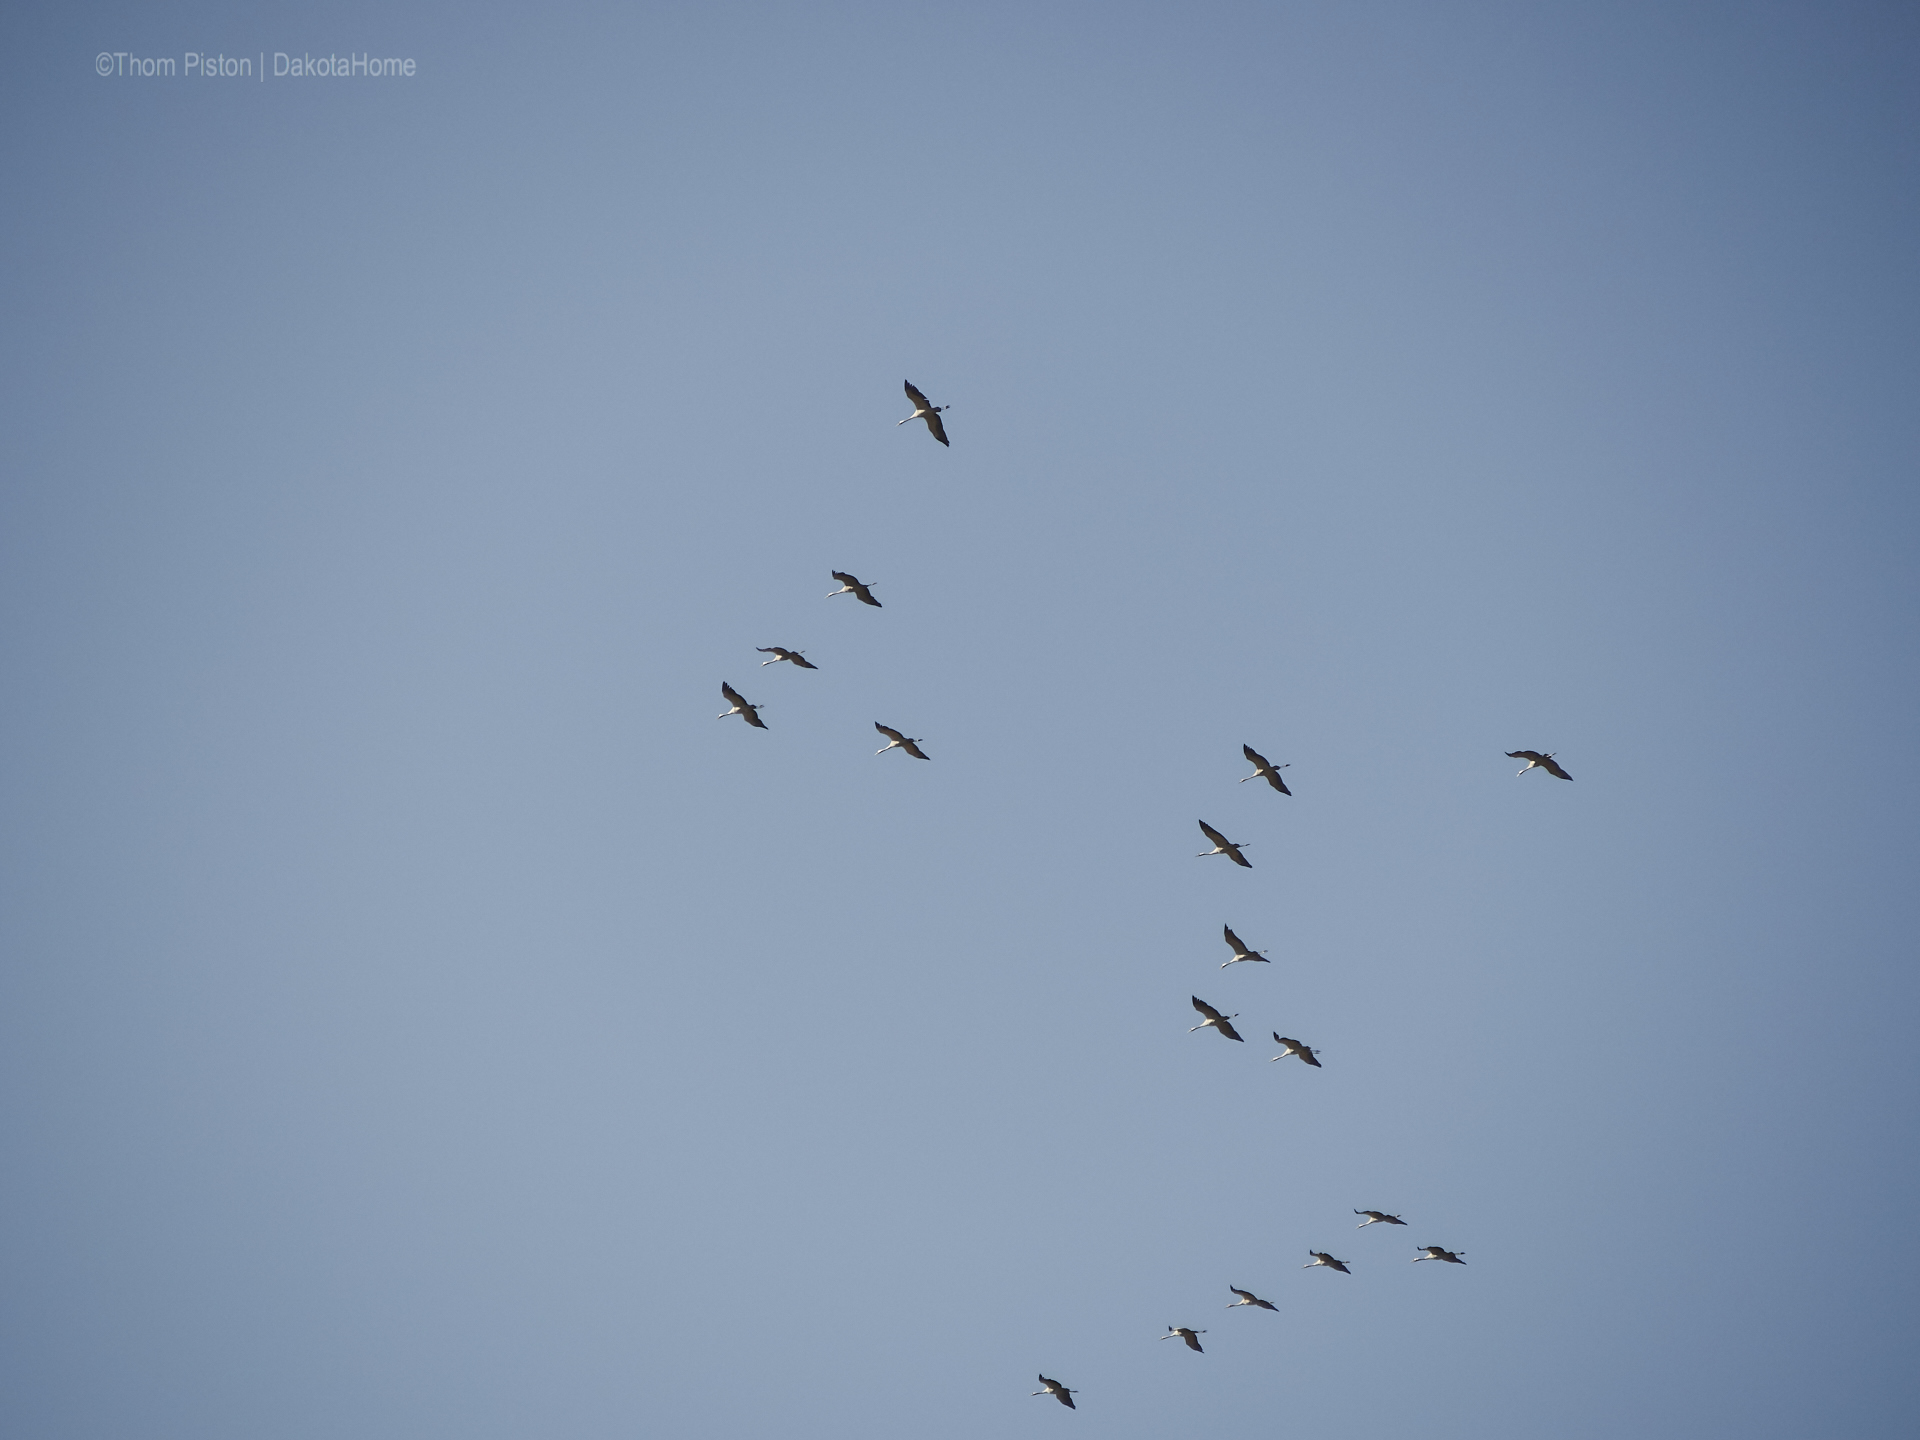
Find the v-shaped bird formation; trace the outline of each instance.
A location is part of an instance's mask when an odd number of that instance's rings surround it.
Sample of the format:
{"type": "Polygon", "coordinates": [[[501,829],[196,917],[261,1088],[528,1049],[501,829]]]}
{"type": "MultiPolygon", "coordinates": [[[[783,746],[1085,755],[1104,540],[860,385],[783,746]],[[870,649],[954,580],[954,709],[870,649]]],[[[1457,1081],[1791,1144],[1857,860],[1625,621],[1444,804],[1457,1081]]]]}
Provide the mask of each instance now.
{"type": "MultiPolygon", "coordinates": [[[[942,447],[951,447],[941,415],[952,407],[934,405],[909,381],[904,392],[914,411],[898,423],[901,427],[919,419],[942,447]]],[[[1202,1019],[1188,1033],[1210,1029],[1223,1039],[1245,1043],[1232,1022],[1240,1012],[1226,1013],[1195,994],[1189,1002],[1202,1019]]],[[[1274,764],[1248,743],[1241,750],[1253,773],[1240,777],[1240,783],[1260,779],[1281,796],[1294,795],[1280,773],[1291,763],[1274,764]]],[[[1251,842],[1231,840],[1203,819],[1197,823],[1212,848],[1198,853],[1198,858],[1225,857],[1242,870],[1254,868],[1243,852],[1251,842]]],[[[741,717],[749,727],[767,731],[760,703],[748,701],[724,680],[720,690],[729,707],[716,718],[741,717]]],[[[876,720],[873,729],[888,740],[874,753],[880,756],[897,749],[916,760],[931,759],[920,747],[925,741],[876,720]]],[[[883,608],[871,585],[845,570],[830,571],[838,586],[826,598],[849,594],[867,607],[883,608]]],[[[1281,1051],[1271,1061],[1295,1059],[1316,1070],[1323,1068],[1317,1050],[1274,1029],[1271,1037],[1281,1051]]],[[[1246,945],[1228,924],[1222,930],[1232,957],[1219,965],[1222,971],[1244,963],[1272,964],[1269,956],[1246,945]]],[[[1550,752],[1522,749],[1504,753],[1527,762],[1520,775],[1537,768],[1561,780],[1573,779],[1550,752]]],[[[759,663],[764,667],[787,663],[797,670],[820,670],[802,651],[774,645],[755,647],[772,658],[759,663]]],[[[1073,1397],[1079,1392],[1042,1374],[1036,1396],[1050,1396],[1072,1411],[1078,1408],[1073,1397]]],[[[1322,1250],[1311,1250],[1303,1269],[1325,1268],[1351,1276],[1350,1263],[1322,1250]]],[[[1353,1209],[1362,1218],[1357,1230],[1379,1225],[1404,1227],[1409,1223],[1398,1215],[1374,1209],[1353,1209]]],[[[1171,1324],[1159,1339],[1179,1339],[1193,1353],[1205,1354],[1198,1337],[1207,1331],[1171,1324]]],[[[1228,1307],[1278,1311],[1280,1307],[1248,1290],[1229,1285],[1235,1299],[1228,1307]]],[[[1436,1245],[1422,1245],[1414,1258],[1464,1266],[1463,1253],[1436,1245]]]]}

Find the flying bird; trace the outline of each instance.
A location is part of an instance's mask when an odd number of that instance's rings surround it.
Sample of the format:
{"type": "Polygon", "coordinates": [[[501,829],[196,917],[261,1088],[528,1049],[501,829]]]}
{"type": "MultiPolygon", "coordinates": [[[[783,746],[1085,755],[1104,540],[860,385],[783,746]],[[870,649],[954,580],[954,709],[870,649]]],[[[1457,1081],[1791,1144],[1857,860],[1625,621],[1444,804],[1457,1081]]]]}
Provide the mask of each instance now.
{"type": "Polygon", "coordinates": [[[914,413],[896,424],[901,426],[915,419],[924,419],[932,435],[944,446],[950,445],[939,414],[951,406],[930,406],[926,396],[910,382],[905,382],[905,394],[915,408],[914,413]]]}
{"type": "Polygon", "coordinates": [[[1277,1311],[1277,1307],[1245,1290],[1230,1286],[1230,1291],[1240,1298],[1225,1308],[1237,1308],[1243,1306],[1253,1306],[1277,1311]]]}
{"type": "Polygon", "coordinates": [[[1506,752],[1509,758],[1522,758],[1529,762],[1517,775],[1522,776],[1533,768],[1541,768],[1551,775],[1564,780],[1573,779],[1555,760],[1552,752],[1544,754],[1529,750],[1506,752]]]}
{"type": "Polygon", "coordinates": [[[1317,1051],[1305,1046],[1299,1041],[1279,1036],[1275,1031],[1272,1038],[1283,1047],[1283,1053],[1270,1059],[1277,1061],[1297,1055],[1308,1065],[1318,1068],[1322,1068],[1316,1057],[1317,1051]]]}
{"type": "Polygon", "coordinates": [[[773,655],[774,659],[761,663],[762,667],[784,661],[793,663],[797,667],[816,671],[818,667],[804,658],[804,652],[790,650],[779,646],[772,647],[756,647],[759,653],[767,653],[773,655]]]}
{"type": "Polygon", "coordinates": [[[897,729],[875,722],[875,730],[891,738],[888,744],[875,752],[876,756],[894,748],[901,748],[907,753],[915,758],[926,760],[930,758],[919,748],[920,740],[908,737],[897,729]]]}
{"type": "Polygon", "coordinates": [[[872,595],[870,587],[848,572],[831,572],[832,578],[841,583],[841,588],[828,594],[825,598],[832,598],[842,593],[853,593],[862,603],[881,609],[881,603],[872,595]]]}
{"type": "Polygon", "coordinates": [[[1386,1223],[1405,1226],[1406,1222],[1398,1217],[1374,1210],[1360,1210],[1356,1209],[1353,1213],[1366,1217],[1357,1228],[1365,1228],[1369,1225],[1376,1223],[1386,1223]]]}
{"type": "Polygon", "coordinates": [[[1208,839],[1213,842],[1214,848],[1207,852],[1200,852],[1196,858],[1204,858],[1214,855],[1226,855],[1243,868],[1251,868],[1250,864],[1241,853],[1241,845],[1246,842],[1230,842],[1219,832],[1202,820],[1198,822],[1201,829],[1208,839]]]}
{"type": "Polygon", "coordinates": [[[1422,1246],[1423,1253],[1415,1258],[1414,1263],[1418,1263],[1423,1260],[1438,1260],[1458,1264],[1465,1264],[1460,1254],[1438,1246],[1422,1246]]]}
{"type": "Polygon", "coordinates": [[[763,729],[767,728],[758,715],[758,707],[747,701],[727,683],[723,681],[722,688],[723,698],[733,707],[715,717],[723,719],[735,714],[741,715],[750,726],[763,729]]]}
{"type": "Polygon", "coordinates": [[[1256,961],[1262,963],[1272,963],[1263,954],[1249,950],[1229,926],[1223,927],[1226,943],[1233,949],[1233,958],[1222,963],[1221,968],[1226,968],[1232,964],[1247,961],[1256,961]]]}
{"type": "Polygon", "coordinates": [[[1169,1325],[1168,1333],[1158,1338],[1163,1339],[1169,1338],[1181,1338],[1189,1348],[1196,1352],[1204,1353],[1197,1337],[1200,1334],[1208,1333],[1204,1330],[1194,1330],[1190,1328],[1169,1325]]]}
{"type": "Polygon", "coordinates": [[[1248,762],[1255,766],[1255,774],[1243,777],[1240,783],[1264,777],[1271,786],[1284,796],[1292,794],[1278,773],[1279,769],[1290,768],[1289,765],[1274,766],[1264,757],[1247,745],[1243,744],[1243,753],[1248,762]]]}
{"type": "Polygon", "coordinates": [[[1031,1393],[1035,1396],[1050,1394],[1068,1408],[1077,1408],[1071,1397],[1075,1392],[1062,1384],[1041,1374],[1037,1377],[1044,1387],[1042,1391],[1031,1393]]]}
{"type": "Polygon", "coordinates": [[[1303,1268],[1325,1267],[1336,1270],[1344,1274],[1351,1274],[1345,1262],[1336,1259],[1329,1254],[1322,1252],[1309,1251],[1312,1258],[1303,1268]]]}
{"type": "Polygon", "coordinates": [[[1225,1015],[1197,997],[1192,997],[1193,1008],[1205,1017],[1201,1024],[1190,1028],[1189,1033],[1205,1028],[1215,1028],[1219,1034],[1230,1040],[1239,1041],[1244,1040],[1230,1023],[1230,1019],[1235,1017],[1225,1015]]]}

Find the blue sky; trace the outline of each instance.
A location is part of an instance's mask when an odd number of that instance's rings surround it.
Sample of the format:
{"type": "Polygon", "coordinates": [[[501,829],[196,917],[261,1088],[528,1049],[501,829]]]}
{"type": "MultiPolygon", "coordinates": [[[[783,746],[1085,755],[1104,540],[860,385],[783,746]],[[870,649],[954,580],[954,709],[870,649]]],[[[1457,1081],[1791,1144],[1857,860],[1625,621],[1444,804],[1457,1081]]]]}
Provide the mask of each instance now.
{"type": "Polygon", "coordinates": [[[1916,66],[1920,24],[1900,5],[1339,5],[854,7],[96,6],[0,19],[15,74],[0,96],[5,722],[0,994],[0,1416],[34,1437],[1162,1435],[1211,1428],[1363,1437],[1904,1436],[1915,1415],[1914,895],[1916,66]],[[95,74],[98,52],[406,55],[411,79],[216,80],[95,74]],[[901,426],[903,377],[948,405],[951,450],[901,426]],[[1189,1033],[1191,994],[1241,1014],[1245,1046],[1189,1033]],[[1243,742],[1287,763],[1293,798],[1239,783],[1243,742]],[[1199,817],[1250,843],[1251,871],[1197,858],[1199,817]],[[767,732],[715,721],[723,679],[766,706],[767,732]],[[874,754],[876,719],[924,737],[932,763],[874,754]],[[1520,747],[1557,750],[1576,782],[1514,776],[1520,747]],[[1320,1047],[1324,1068],[1267,1064],[1272,1029],[1320,1047]],[[824,598],[836,568],[875,583],[884,610],[824,598]],[[1226,923],[1276,963],[1219,970],[1226,923]],[[1082,1391],[1075,1414],[1029,1394],[1040,1370],[1082,1391]],[[772,644],[806,648],[818,673],[757,666],[772,644]],[[1154,1340],[1169,1323],[1207,1328],[1205,1356],[1154,1340]],[[1465,1251],[1466,1267],[1407,1264],[1426,1242],[1465,1251]],[[1312,1248],[1352,1261],[1352,1276],[1299,1268],[1312,1248]],[[1234,1284],[1280,1307],[1226,1313],[1234,1284]],[[1374,1206],[1411,1224],[1351,1229],[1374,1206]]]}

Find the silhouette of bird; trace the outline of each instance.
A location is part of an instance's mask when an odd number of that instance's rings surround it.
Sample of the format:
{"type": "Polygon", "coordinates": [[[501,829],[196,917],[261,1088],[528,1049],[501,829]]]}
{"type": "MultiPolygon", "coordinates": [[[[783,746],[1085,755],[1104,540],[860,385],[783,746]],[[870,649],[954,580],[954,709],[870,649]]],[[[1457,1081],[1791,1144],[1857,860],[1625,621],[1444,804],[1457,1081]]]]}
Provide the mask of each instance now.
{"type": "Polygon", "coordinates": [[[909,382],[905,382],[905,393],[915,408],[914,413],[896,424],[901,426],[915,419],[924,419],[932,435],[944,446],[949,444],[940,414],[951,406],[930,406],[926,396],[909,382]]]}
{"type": "Polygon", "coordinates": [[[1541,768],[1551,775],[1569,782],[1572,778],[1555,760],[1552,752],[1544,754],[1529,750],[1506,752],[1509,758],[1522,758],[1529,762],[1517,775],[1522,776],[1533,768],[1541,768]]]}
{"type": "Polygon", "coordinates": [[[779,646],[773,647],[756,647],[759,653],[768,653],[775,657],[771,660],[759,663],[763,666],[783,662],[790,662],[799,668],[815,670],[819,667],[804,658],[804,652],[790,650],[779,646]]]}
{"type": "Polygon", "coordinates": [[[727,700],[732,708],[715,717],[723,719],[735,714],[741,715],[750,726],[763,729],[767,728],[758,715],[758,707],[747,701],[727,683],[723,682],[722,688],[723,698],[727,700]]]}
{"type": "Polygon", "coordinates": [[[834,571],[830,576],[841,583],[841,588],[828,594],[825,598],[832,598],[842,593],[852,593],[862,602],[876,608],[882,608],[881,603],[872,595],[870,587],[849,573],[834,571]]]}
{"type": "Polygon", "coordinates": [[[889,744],[874,752],[878,755],[894,748],[901,748],[912,757],[924,760],[931,759],[919,748],[920,740],[906,736],[901,732],[891,727],[875,722],[875,730],[889,737],[889,744]]]}
{"type": "Polygon", "coordinates": [[[1221,968],[1226,968],[1234,963],[1245,962],[1272,963],[1263,954],[1249,950],[1229,926],[1224,926],[1224,935],[1226,942],[1234,951],[1232,959],[1222,963],[1221,968]]]}
{"type": "Polygon", "coordinates": [[[1322,1068],[1316,1057],[1317,1051],[1305,1046],[1296,1040],[1279,1036],[1277,1032],[1273,1032],[1274,1041],[1283,1047],[1283,1053],[1270,1059],[1277,1061],[1294,1056],[1300,1058],[1308,1065],[1318,1068],[1322,1068]]]}
{"type": "Polygon", "coordinates": [[[1071,1397],[1075,1392],[1059,1382],[1050,1379],[1042,1374],[1037,1377],[1044,1387],[1042,1391],[1031,1393],[1035,1396],[1050,1394],[1068,1408],[1077,1408],[1071,1397]]]}
{"type": "Polygon", "coordinates": [[[1360,1210],[1356,1209],[1353,1213],[1367,1217],[1357,1228],[1365,1228],[1369,1225],[1376,1223],[1385,1223],[1404,1226],[1406,1222],[1398,1217],[1374,1210],[1360,1210]]]}
{"type": "Polygon", "coordinates": [[[1200,852],[1196,858],[1204,858],[1214,855],[1225,855],[1232,859],[1236,864],[1245,868],[1251,868],[1250,864],[1241,853],[1241,844],[1246,842],[1230,842],[1219,832],[1202,820],[1198,822],[1201,829],[1208,839],[1213,842],[1214,848],[1207,852],[1200,852]]]}
{"type": "Polygon", "coordinates": [[[1196,1352],[1204,1353],[1197,1337],[1200,1334],[1208,1333],[1204,1330],[1194,1330],[1190,1328],[1169,1325],[1168,1333],[1158,1338],[1163,1340],[1167,1338],[1181,1338],[1189,1348],[1196,1352]]]}
{"type": "Polygon", "coordinates": [[[1465,1264],[1459,1253],[1450,1251],[1438,1246],[1422,1246],[1423,1253],[1415,1258],[1414,1263],[1418,1263],[1423,1260],[1438,1260],[1458,1264],[1465,1264]]]}
{"type": "Polygon", "coordinates": [[[1242,1041],[1243,1039],[1229,1022],[1235,1016],[1227,1016],[1197,997],[1192,997],[1193,1008],[1205,1017],[1201,1024],[1190,1028],[1189,1033],[1205,1028],[1215,1028],[1217,1032],[1229,1040],[1242,1041]]]}
{"type": "Polygon", "coordinates": [[[1336,1259],[1329,1254],[1322,1252],[1309,1251],[1312,1258],[1303,1268],[1327,1267],[1345,1274],[1351,1274],[1346,1263],[1336,1259]]]}
{"type": "Polygon", "coordinates": [[[1250,1292],[1229,1286],[1230,1291],[1240,1298],[1225,1308],[1236,1308],[1244,1306],[1253,1306],[1270,1310],[1277,1310],[1276,1306],[1265,1300],[1259,1298],[1250,1292]]]}
{"type": "Polygon", "coordinates": [[[1246,759],[1256,767],[1254,774],[1243,778],[1240,783],[1264,777],[1273,788],[1283,795],[1292,795],[1290,791],[1278,773],[1279,769],[1290,768],[1289,764],[1275,767],[1264,757],[1247,745],[1243,744],[1243,753],[1246,759]]]}

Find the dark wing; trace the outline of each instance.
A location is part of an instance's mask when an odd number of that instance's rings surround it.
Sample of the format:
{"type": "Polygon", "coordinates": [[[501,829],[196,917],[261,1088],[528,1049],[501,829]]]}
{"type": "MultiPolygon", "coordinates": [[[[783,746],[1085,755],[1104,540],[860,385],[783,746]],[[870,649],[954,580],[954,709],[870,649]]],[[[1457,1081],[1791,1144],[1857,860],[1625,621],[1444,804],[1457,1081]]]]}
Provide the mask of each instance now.
{"type": "Polygon", "coordinates": [[[743,717],[751,727],[764,729],[768,728],[760,718],[755,707],[748,705],[743,713],[743,717]]]}
{"type": "Polygon", "coordinates": [[[1350,1274],[1351,1273],[1345,1263],[1329,1258],[1326,1264],[1342,1273],[1350,1274]]]}
{"type": "Polygon", "coordinates": [[[1407,1223],[1397,1217],[1391,1216],[1382,1216],[1382,1219],[1387,1223],[1404,1226],[1407,1223]]]}
{"type": "Polygon", "coordinates": [[[1253,1303],[1259,1307],[1277,1311],[1277,1307],[1270,1302],[1256,1298],[1253,1303]]]}
{"type": "Polygon", "coordinates": [[[851,587],[859,587],[861,583],[856,577],[849,573],[836,571],[831,573],[831,577],[843,585],[851,587]]]}
{"type": "Polygon", "coordinates": [[[858,582],[854,582],[854,592],[859,601],[877,608],[883,608],[880,602],[873,596],[869,587],[858,582]]]}
{"type": "Polygon", "coordinates": [[[1536,764],[1544,764],[1547,758],[1540,753],[1528,750],[1513,752],[1506,752],[1509,758],[1524,758],[1536,764]]]}
{"type": "Polygon", "coordinates": [[[1225,940],[1236,954],[1247,953],[1243,944],[1229,926],[1223,926],[1225,940]]]}
{"type": "Polygon", "coordinates": [[[1215,1021],[1221,1020],[1221,1012],[1197,997],[1192,997],[1192,1007],[1207,1019],[1215,1021]]]}
{"type": "Polygon", "coordinates": [[[904,742],[902,748],[912,757],[924,760],[931,759],[919,747],[917,741],[909,739],[904,742]]]}
{"type": "Polygon", "coordinates": [[[1284,795],[1290,796],[1291,792],[1277,771],[1270,770],[1266,773],[1266,777],[1271,786],[1284,795]]]}
{"type": "Polygon", "coordinates": [[[1222,1018],[1213,1026],[1221,1035],[1230,1040],[1237,1041],[1243,1041],[1243,1039],[1231,1025],[1229,1020],[1222,1018]]]}
{"type": "Polygon", "coordinates": [[[1242,1300],[1250,1303],[1256,1301],[1256,1297],[1249,1292],[1230,1286],[1230,1292],[1241,1298],[1242,1300]]]}
{"type": "Polygon", "coordinates": [[[948,446],[949,442],[945,433],[941,415],[930,410],[925,417],[926,423],[933,436],[944,446],[948,446]]]}
{"type": "Polygon", "coordinates": [[[1301,1057],[1306,1063],[1315,1068],[1322,1068],[1313,1051],[1305,1047],[1301,1047],[1299,1052],[1301,1057]]]}
{"type": "Polygon", "coordinates": [[[732,705],[746,707],[747,703],[729,683],[723,682],[722,687],[723,697],[732,705]]]}
{"type": "Polygon", "coordinates": [[[783,647],[756,647],[757,653],[769,653],[778,655],[784,658],[788,656],[790,652],[786,651],[783,647]]]}
{"type": "MultiPolygon", "coordinates": [[[[1280,1037],[1277,1032],[1272,1032],[1273,1040],[1284,1047],[1294,1043],[1283,1037],[1280,1037]]],[[[1357,1211],[1354,1213],[1363,1213],[1357,1211]]]]}
{"type": "Polygon", "coordinates": [[[1055,1392],[1057,1397],[1067,1408],[1077,1408],[1074,1401],[1068,1392],[1064,1387],[1055,1392]]]}
{"type": "Polygon", "coordinates": [[[1567,772],[1555,761],[1550,757],[1545,757],[1542,762],[1543,766],[1551,775],[1564,780],[1572,780],[1571,775],[1567,772]]]}
{"type": "Polygon", "coordinates": [[[1243,744],[1243,754],[1248,761],[1263,771],[1270,768],[1269,762],[1249,745],[1243,744]]]}
{"type": "Polygon", "coordinates": [[[812,670],[817,670],[817,666],[795,651],[787,656],[797,667],[812,670]]]}
{"type": "Polygon", "coordinates": [[[1236,846],[1229,844],[1226,849],[1229,857],[1237,864],[1244,868],[1251,868],[1250,862],[1247,861],[1236,846]]]}
{"type": "Polygon", "coordinates": [[[927,408],[927,397],[908,381],[904,385],[906,394],[917,410],[927,408]]]}
{"type": "Polygon", "coordinates": [[[1194,1351],[1204,1353],[1201,1345],[1195,1333],[1189,1331],[1182,1336],[1188,1347],[1194,1351]]]}
{"type": "Polygon", "coordinates": [[[875,729],[897,743],[904,743],[906,739],[902,732],[875,721],[875,729]]]}
{"type": "Polygon", "coordinates": [[[1198,824],[1207,838],[1217,846],[1226,847],[1229,843],[1222,834],[1209,825],[1202,819],[1198,824]]]}

